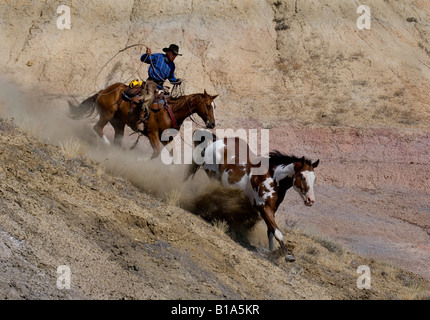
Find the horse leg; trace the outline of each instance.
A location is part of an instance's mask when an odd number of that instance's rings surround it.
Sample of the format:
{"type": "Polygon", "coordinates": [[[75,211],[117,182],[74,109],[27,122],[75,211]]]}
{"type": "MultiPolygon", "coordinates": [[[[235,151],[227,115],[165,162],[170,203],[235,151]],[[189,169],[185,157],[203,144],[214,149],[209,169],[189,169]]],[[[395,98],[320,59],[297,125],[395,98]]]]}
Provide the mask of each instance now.
{"type": "Polygon", "coordinates": [[[153,153],[151,157],[151,159],[153,159],[159,156],[161,152],[160,145],[160,143],[158,133],[149,133],[148,136],[150,143],[153,149],[153,153]]]}
{"type": "Polygon", "coordinates": [[[93,128],[100,138],[102,138],[104,142],[108,145],[110,145],[110,142],[104,134],[103,131],[103,129],[110,119],[107,118],[107,117],[100,115],[100,118],[93,128]]]}
{"type": "Polygon", "coordinates": [[[189,177],[192,176],[193,176],[194,179],[194,176],[201,166],[201,164],[197,164],[193,159],[191,164],[188,165],[184,175],[184,182],[188,181],[189,177]]]}
{"type": "Polygon", "coordinates": [[[116,119],[114,121],[113,119],[110,121],[114,129],[115,133],[114,139],[114,143],[120,147],[122,146],[122,143],[124,134],[125,124],[116,119]]]}
{"type": "Polygon", "coordinates": [[[267,232],[267,234],[269,242],[269,250],[272,251],[274,250],[274,245],[273,240],[274,236],[273,232],[268,229],[267,232]]]}
{"type": "Polygon", "coordinates": [[[274,247],[273,242],[273,236],[277,240],[280,245],[281,249],[286,261],[291,262],[295,261],[294,256],[288,253],[288,250],[285,245],[283,241],[283,237],[282,233],[276,223],[274,213],[272,209],[268,206],[264,206],[264,208],[260,210],[260,213],[267,226],[268,230],[267,231],[269,243],[269,251],[273,251],[274,247]]]}

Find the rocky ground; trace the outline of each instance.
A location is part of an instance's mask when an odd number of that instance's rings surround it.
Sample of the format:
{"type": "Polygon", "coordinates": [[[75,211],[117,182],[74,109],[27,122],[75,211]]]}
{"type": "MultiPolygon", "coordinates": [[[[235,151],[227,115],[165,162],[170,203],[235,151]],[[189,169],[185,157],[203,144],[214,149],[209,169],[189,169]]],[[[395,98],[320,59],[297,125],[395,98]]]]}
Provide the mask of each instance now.
{"type": "MultiPolygon", "coordinates": [[[[181,209],[181,198],[172,191],[164,195],[153,193],[153,185],[143,178],[135,178],[133,184],[103,165],[71,151],[70,147],[52,146],[29,136],[7,121],[1,119],[1,196],[0,235],[2,240],[0,265],[1,269],[0,292],[2,299],[361,299],[411,299],[428,297],[429,281],[413,273],[357,254],[324,236],[304,232],[290,225],[286,231],[287,244],[297,257],[297,263],[287,263],[275,252],[270,254],[264,245],[255,244],[266,232],[258,227],[249,235],[251,245],[230,237],[225,227],[208,223],[197,215],[181,209]],[[371,271],[371,290],[357,289],[358,265],[368,265],[371,271]],[[71,290],[59,290],[57,286],[58,266],[69,266],[71,273],[71,290]]],[[[134,175],[139,169],[143,176],[147,168],[152,177],[164,178],[162,171],[170,170],[170,175],[181,172],[180,168],[164,169],[156,162],[151,166],[143,164],[134,167],[134,175]]],[[[320,195],[320,202],[326,202],[327,194],[320,195]]],[[[333,217],[337,212],[333,209],[329,214],[333,217]]],[[[112,157],[112,150],[103,150],[112,157]]],[[[114,158],[122,159],[123,152],[114,158]]],[[[131,170],[128,165],[125,177],[131,170]]]]}

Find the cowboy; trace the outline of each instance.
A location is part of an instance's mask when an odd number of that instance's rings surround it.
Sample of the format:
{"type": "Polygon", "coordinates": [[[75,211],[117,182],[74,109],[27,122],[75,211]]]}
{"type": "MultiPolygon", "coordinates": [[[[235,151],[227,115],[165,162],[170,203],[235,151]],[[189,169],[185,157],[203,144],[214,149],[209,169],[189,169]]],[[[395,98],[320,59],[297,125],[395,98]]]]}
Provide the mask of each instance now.
{"type": "Polygon", "coordinates": [[[153,102],[156,90],[162,90],[164,82],[167,80],[174,84],[180,84],[182,80],[175,77],[175,66],[174,61],[177,56],[181,56],[183,54],[179,54],[179,48],[176,44],[172,44],[167,48],[162,48],[165,54],[157,53],[152,54],[151,49],[147,47],[146,53],[142,55],[140,60],[145,63],[150,64],[148,71],[148,78],[142,91],[143,99],[143,107],[145,114],[143,121],[148,120],[150,107],[153,102]]]}

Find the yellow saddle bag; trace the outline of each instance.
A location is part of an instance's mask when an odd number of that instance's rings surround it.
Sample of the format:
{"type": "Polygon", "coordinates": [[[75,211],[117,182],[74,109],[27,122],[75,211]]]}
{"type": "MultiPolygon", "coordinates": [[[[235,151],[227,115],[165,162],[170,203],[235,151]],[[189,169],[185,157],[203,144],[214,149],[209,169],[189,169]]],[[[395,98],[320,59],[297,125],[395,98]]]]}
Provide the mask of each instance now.
{"type": "Polygon", "coordinates": [[[136,79],[137,80],[133,80],[129,83],[129,87],[132,88],[138,86],[142,86],[143,82],[144,81],[139,81],[136,79]]]}

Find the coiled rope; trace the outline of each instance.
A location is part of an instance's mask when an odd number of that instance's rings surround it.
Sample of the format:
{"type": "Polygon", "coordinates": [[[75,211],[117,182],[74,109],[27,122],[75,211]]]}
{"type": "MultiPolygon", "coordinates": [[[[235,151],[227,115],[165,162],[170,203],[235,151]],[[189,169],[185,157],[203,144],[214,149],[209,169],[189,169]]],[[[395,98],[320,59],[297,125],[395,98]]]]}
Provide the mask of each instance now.
{"type": "MultiPolygon", "coordinates": [[[[120,50],[107,61],[102,67],[97,74],[94,79],[94,88],[96,92],[97,90],[96,85],[98,77],[103,70],[116,56],[125,51],[131,48],[139,46],[143,46],[147,47],[145,44],[140,43],[136,44],[130,45],[120,50]]],[[[125,82],[129,81],[139,70],[141,67],[142,69],[142,64],[139,65],[139,66],[133,73],[125,82]]],[[[105,93],[99,93],[99,95],[106,95],[110,94],[115,91],[119,89],[121,87],[117,87],[119,88],[114,89],[109,92],[105,93]]]]}
{"type": "MultiPolygon", "coordinates": [[[[150,48],[146,44],[140,43],[130,45],[120,50],[107,61],[102,67],[97,74],[94,79],[94,89],[97,90],[96,87],[97,80],[100,74],[107,65],[118,55],[131,48],[139,46],[145,46],[146,48],[150,48]]],[[[185,81],[183,80],[178,83],[173,83],[172,94],[170,95],[174,98],[179,97],[184,94],[185,81]]],[[[145,59],[133,73],[130,77],[125,80],[126,83],[131,80],[134,76],[140,69],[146,61],[150,55],[146,55],[145,59]]],[[[159,78],[164,82],[168,79],[161,77],[154,66],[150,58],[150,63],[154,71],[159,78]]],[[[100,95],[107,95],[115,91],[120,89],[119,87],[109,92],[103,93],[98,94],[100,95]]]]}

